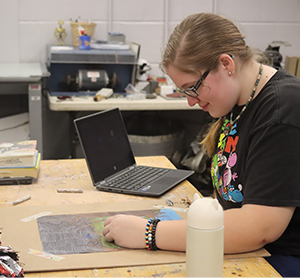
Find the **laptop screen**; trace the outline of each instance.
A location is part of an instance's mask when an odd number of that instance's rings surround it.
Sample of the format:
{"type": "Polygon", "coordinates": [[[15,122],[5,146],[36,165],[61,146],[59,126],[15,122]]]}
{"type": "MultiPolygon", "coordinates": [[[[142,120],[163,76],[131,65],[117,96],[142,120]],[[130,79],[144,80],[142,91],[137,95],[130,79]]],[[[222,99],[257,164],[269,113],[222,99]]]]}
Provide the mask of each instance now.
{"type": "Polygon", "coordinates": [[[131,148],[123,120],[118,107],[107,111],[103,111],[74,120],[76,126],[79,138],[81,142],[88,166],[90,169],[94,184],[99,182],[120,171],[130,166],[135,164],[135,160],[131,148]]]}

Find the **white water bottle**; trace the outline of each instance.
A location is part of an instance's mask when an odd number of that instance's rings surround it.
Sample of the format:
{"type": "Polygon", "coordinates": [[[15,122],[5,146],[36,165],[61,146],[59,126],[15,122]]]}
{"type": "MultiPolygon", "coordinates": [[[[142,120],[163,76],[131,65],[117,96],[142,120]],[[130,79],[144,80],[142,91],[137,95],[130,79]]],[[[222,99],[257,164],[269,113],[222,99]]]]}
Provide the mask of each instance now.
{"type": "Polygon", "coordinates": [[[222,208],[217,199],[207,198],[202,198],[197,194],[195,193],[193,202],[189,208],[187,215],[187,227],[186,250],[186,277],[222,277],[223,275],[224,241],[224,213],[222,208]]]}

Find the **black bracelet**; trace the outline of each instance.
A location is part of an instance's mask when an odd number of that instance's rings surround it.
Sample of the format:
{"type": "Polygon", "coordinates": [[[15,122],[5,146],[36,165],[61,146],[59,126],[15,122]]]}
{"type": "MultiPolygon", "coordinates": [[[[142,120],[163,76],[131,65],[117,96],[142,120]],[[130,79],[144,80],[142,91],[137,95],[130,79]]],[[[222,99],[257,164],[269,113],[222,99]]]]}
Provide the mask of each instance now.
{"type": "Polygon", "coordinates": [[[157,250],[159,249],[156,244],[156,237],[155,239],[157,225],[160,220],[161,219],[149,219],[149,220],[147,223],[145,237],[146,246],[147,250],[157,250]]]}

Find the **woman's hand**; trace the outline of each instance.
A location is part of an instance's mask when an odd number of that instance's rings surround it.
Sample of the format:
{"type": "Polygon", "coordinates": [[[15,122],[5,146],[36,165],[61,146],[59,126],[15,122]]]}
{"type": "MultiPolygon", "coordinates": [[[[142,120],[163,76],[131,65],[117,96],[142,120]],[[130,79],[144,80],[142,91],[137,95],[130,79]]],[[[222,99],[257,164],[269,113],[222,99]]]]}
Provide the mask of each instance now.
{"type": "Polygon", "coordinates": [[[143,218],[137,216],[129,215],[124,215],[120,214],[114,216],[107,219],[104,223],[103,235],[105,236],[106,241],[110,242],[114,241],[118,245],[127,248],[145,248],[145,231],[147,220],[143,218]]]}

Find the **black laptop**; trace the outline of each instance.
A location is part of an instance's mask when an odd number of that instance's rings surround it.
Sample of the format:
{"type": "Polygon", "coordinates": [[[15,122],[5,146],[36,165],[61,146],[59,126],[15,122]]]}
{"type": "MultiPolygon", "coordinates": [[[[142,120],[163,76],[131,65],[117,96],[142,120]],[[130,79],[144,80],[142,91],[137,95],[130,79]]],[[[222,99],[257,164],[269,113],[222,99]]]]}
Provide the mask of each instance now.
{"type": "Polygon", "coordinates": [[[145,166],[137,166],[131,147],[121,113],[118,108],[108,110],[98,112],[90,115],[75,119],[74,122],[94,186],[99,190],[136,195],[159,197],[194,173],[193,171],[187,170],[161,168],[145,166]]]}

